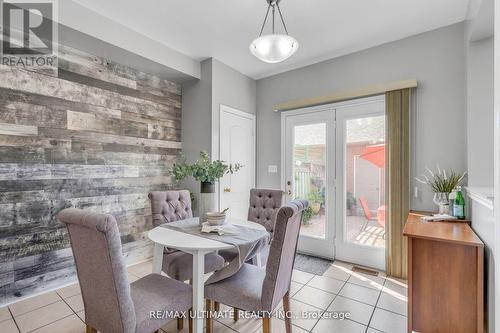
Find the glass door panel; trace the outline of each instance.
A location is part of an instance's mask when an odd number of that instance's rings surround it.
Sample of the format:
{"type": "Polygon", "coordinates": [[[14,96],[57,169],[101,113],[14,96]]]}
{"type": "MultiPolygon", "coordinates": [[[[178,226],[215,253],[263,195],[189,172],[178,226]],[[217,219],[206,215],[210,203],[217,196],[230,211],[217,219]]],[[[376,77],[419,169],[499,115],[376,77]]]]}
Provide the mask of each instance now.
{"type": "Polygon", "coordinates": [[[310,205],[303,219],[303,224],[300,231],[301,235],[320,237],[324,239],[326,231],[325,197],[326,189],[326,123],[318,123],[316,124],[300,125],[294,126],[293,131],[294,135],[293,158],[293,199],[307,199],[310,205]]]}
{"type": "Polygon", "coordinates": [[[363,265],[385,270],[385,125],[385,101],[383,97],[372,102],[336,108],[338,157],[337,161],[337,169],[342,171],[338,176],[337,196],[343,199],[339,203],[336,231],[336,254],[339,259],[363,265]]]}
{"type": "Polygon", "coordinates": [[[333,240],[335,227],[334,228],[335,193],[333,185],[335,176],[334,143],[334,110],[330,109],[326,110],[309,109],[288,112],[282,116],[283,126],[285,133],[283,144],[285,150],[284,163],[284,177],[283,182],[288,194],[288,199],[304,199],[309,201],[309,206],[304,213],[299,238],[298,250],[302,252],[323,257],[333,258],[334,252],[333,240]]]}

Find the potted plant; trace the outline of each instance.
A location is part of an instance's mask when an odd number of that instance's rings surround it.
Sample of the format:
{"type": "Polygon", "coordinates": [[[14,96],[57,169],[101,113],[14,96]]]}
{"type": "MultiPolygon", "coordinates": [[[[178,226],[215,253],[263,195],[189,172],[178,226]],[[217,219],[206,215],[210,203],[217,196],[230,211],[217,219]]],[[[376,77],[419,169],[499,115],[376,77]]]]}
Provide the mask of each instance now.
{"type": "Polygon", "coordinates": [[[219,160],[212,161],[209,155],[206,151],[200,151],[200,158],[192,164],[188,163],[185,156],[181,156],[180,160],[171,167],[170,174],[174,177],[175,181],[179,182],[191,176],[196,180],[200,182],[200,216],[204,217],[207,212],[213,212],[217,210],[217,205],[215,194],[215,183],[226,174],[232,174],[240,170],[242,166],[240,163],[232,164],[219,160]]]}
{"type": "Polygon", "coordinates": [[[426,168],[430,176],[423,174],[421,178],[414,178],[419,182],[430,186],[434,193],[434,203],[439,206],[439,214],[449,214],[449,195],[462,181],[466,177],[466,172],[459,174],[452,170],[446,171],[445,169],[441,169],[437,165],[437,172],[433,172],[432,170],[427,167],[426,168]]]}
{"type": "Polygon", "coordinates": [[[356,198],[354,197],[353,193],[348,191],[346,194],[346,203],[347,215],[350,216],[355,215],[356,210],[357,206],[356,198]]]}
{"type": "Polygon", "coordinates": [[[309,225],[313,215],[314,215],[313,209],[309,206],[303,211],[302,222],[303,225],[309,225]]]}
{"type": "Polygon", "coordinates": [[[309,192],[308,197],[309,203],[311,208],[314,213],[314,214],[318,214],[321,208],[321,204],[323,204],[324,200],[323,196],[321,192],[318,188],[315,188],[309,192]]]}

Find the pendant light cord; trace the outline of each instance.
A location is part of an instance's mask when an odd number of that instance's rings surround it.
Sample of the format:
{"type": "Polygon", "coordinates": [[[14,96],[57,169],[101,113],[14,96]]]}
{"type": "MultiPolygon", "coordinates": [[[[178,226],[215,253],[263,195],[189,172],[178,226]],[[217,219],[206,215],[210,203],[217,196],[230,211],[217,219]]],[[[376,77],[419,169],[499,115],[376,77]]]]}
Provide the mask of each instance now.
{"type": "Polygon", "coordinates": [[[271,4],[269,4],[267,10],[264,21],[261,28],[260,32],[259,37],[262,36],[263,31],[265,27],[265,24],[267,20],[270,8],[271,8],[271,4]]]}
{"type": "Polygon", "coordinates": [[[282,13],[279,6],[279,3],[276,3],[276,7],[277,6],[280,17],[285,31],[288,36],[288,34],[287,27],[286,27],[282,13]]]}
{"type": "Polygon", "coordinates": [[[277,7],[283,27],[285,31],[286,35],[288,35],[288,31],[279,5],[279,1],[271,1],[268,6],[264,20],[259,34],[259,38],[262,34],[266,24],[270,9],[271,9],[272,6],[272,34],[276,33],[275,32],[275,11],[276,7],[277,7]]]}

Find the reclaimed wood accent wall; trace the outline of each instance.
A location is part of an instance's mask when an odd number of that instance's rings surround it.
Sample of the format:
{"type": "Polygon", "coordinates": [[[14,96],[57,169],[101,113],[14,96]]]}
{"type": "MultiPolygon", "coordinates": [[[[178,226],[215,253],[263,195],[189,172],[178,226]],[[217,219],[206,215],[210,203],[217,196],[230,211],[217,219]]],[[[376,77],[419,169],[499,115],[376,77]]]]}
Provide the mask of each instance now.
{"type": "Polygon", "coordinates": [[[112,213],[118,221],[125,255],[129,263],[151,256],[152,248],[144,233],[152,227],[150,205],[147,197],[148,191],[169,189],[171,182],[167,170],[175,160],[181,148],[180,126],[181,118],[181,89],[179,85],[96,56],[89,55],[71,48],[61,47],[59,57],[59,72],[55,75],[0,66],[0,304],[50,288],[64,285],[76,279],[74,264],[65,227],[55,217],[61,209],[72,206],[94,211],[112,213]]]}

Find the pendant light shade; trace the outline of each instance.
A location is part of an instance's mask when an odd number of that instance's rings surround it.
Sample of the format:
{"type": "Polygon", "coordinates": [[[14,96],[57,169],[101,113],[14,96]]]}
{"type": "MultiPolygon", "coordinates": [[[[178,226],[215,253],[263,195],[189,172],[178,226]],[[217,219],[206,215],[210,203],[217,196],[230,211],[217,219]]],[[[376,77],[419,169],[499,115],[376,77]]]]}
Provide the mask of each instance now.
{"type": "Polygon", "coordinates": [[[250,45],[250,50],[252,54],[263,62],[272,63],[279,63],[291,57],[297,50],[299,45],[296,39],[290,36],[282,34],[270,34],[256,38],[250,45]]]}
{"type": "Polygon", "coordinates": [[[259,37],[254,40],[249,47],[251,53],[260,60],[267,63],[279,63],[289,58],[297,51],[299,44],[296,39],[288,35],[288,33],[279,5],[280,0],[266,0],[268,3],[268,8],[266,14],[260,33],[259,37]],[[285,34],[281,34],[275,33],[275,11],[277,8],[284,30],[285,34]],[[270,10],[272,10],[272,33],[270,34],[262,35],[263,31],[265,27],[270,10]]]}

